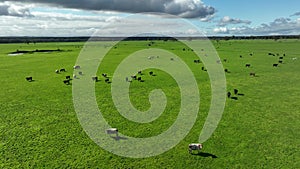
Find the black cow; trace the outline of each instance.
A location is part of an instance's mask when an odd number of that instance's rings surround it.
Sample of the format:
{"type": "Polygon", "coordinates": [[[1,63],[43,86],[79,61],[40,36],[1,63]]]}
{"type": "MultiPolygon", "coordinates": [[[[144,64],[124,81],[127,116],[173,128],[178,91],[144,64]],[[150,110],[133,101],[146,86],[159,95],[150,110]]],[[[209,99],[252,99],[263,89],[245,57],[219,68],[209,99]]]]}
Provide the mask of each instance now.
{"type": "Polygon", "coordinates": [[[103,73],[102,74],[103,77],[107,77],[107,74],[103,73]]]}
{"type": "Polygon", "coordinates": [[[105,81],[107,83],[109,83],[109,78],[106,78],[105,81]]]}
{"type": "Polygon", "coordinates": [[[138,71],[138,74],[142,74],[142,71],[138,71]]]}
{"type": "Polygon", "coordinates": [[[235,95],[238,94],[238,89],[234,89],[234,93],[235,95]]]}
{"type": "Polygon", "coordinates": [[[98,77],[97,76],[93,76],[95,77],[92,77],[92,80],[97,82],[98,81],[98,77]]]}
{"type": "Polygon", "coordinates": [[[279,59],[283,59],[283,57],[279,57],[279,59]]]}
{"type": "Polygon", "coordinates": [[[284,62],[281,60],[277,61],[282,64],[284,62]]]}
{"type": "Polygon", "coordinates": [[[134,75],[130,77],[133,79],[136,80],[137,77],[134,75]]]}
{"type": "Polygon", "coordinates": [[[70,83],[70,79],[65,80],[64,81],[63,80],[64,84],[69,85],[70,83]]]}
{"type": "Polygon", "coordinates": [[[227,97],[230,98],[231,96],[231,92],[227,92],[227,97]]]}
{"type": "Polygon", "coordinates": [[[137,80],[140,81],[142,80],[141,77],[138,77],[137,80]]]}
{"type": "Polygon", "coordinates": [[[246,64],[245,66],[249,68],[251,65],[252,64],[246,64]]]}
{"type": "Polygon", "coordinates": [[[240,58],[243,58],[242,54],[241,56],[240,54],[240,58]]]}
{"type": "Polygon", "coordinates": [[[257,75],[253,72],[251,72],[250,75],[251,76],[255,77],[257,75]]]}
{"type": "Polygon", "coordinates": [[[149,75],[153,76],[153,72],[151,71],[150,70],[149,75]]]}
{"type": "Polygon", "coordinates": [[[30,82],[33,81],[32,77],[26,77],[26,80],[30,82]]]}
{"type": "Polygon", "coordinates": [[[71,79],[71,77],[70,76],[66,76],[66,79],[71,79]]]}
{"type": "Polygon", "coordinates": [[[273,67],[278,67],[278,64],[273,64],[273,67]]]}
{"type": "Polygon", "coordinates": [[[60,72],[66,72],[66,71],[63,67],[62,69],[61,67],[60,72]]]}

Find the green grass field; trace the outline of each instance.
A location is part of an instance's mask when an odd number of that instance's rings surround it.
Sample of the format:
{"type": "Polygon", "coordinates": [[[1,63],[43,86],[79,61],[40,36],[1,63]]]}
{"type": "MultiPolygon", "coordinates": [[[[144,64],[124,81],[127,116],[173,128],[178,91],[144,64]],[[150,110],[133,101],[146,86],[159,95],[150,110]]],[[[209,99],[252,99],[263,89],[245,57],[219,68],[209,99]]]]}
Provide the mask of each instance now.
{"type": "MultiPolygon", "coordinates": [[[[73,67],[84,43],[47,43],[25,44],[0,44],[0,76],[1,80],[0,97],[0,168],[300,168],[300,120],[300,40],[234,40],[213,42],[221,59],[227,59],[222,66],[231,72],[226,74],[227,90],[232,92],[236,87],[245,96],[238,96],[238,100],[227,99],[223,116],[216,130],[210,139],[203,143],[204,147],[201,154],[190,155],[187,148],[189,143],[197,141],[209,109],[211,98],[211,91],[209,79],[207,72],[201,70],[202,63],[198,64],[192,63],[196,56],[190,51],[183,51],[180,43],[157,41],[150,48],[149,41],[123,41],[110,51],[101,64],[97,75],[101,77],[99,82],[95,83],[97,102],[106,120],[113,126],[117,127],[120,132],[129,136],[142,138],[154,136],[168,129],[176,119],[180,105],[180,96],[179,89],[174,80],[170,75],[162,71],[153,69],[157,76],[152,77],[147,74],[150,70],[144,70],[142,77],[146,82],[133,81],[130,86],[130,97],[132,104],[138,109],[145,112],[149,107],[148,94],[154,89],[161,88],[165,93],[168,99],[168,104],[163,114],[153,122],[142,124],[132,122],[119,115],[111,99],[110,84],[105,83],[100,73],[106,73],[111,76],[121,60],[132,52],[137,50],[157,47],[171,51],[183,59],[195,75],[199,88],[201,99],[200,107],[197,120],[191,131],[180,143],[170,150],[158,156],[140,159],[121,157],[104,150],[91,140],[80,125],[73,105],[72,94],[72,85],[65,85],[63,81],[67,75],[73,75],[73,67]],[[13,56],[7,56],[11,51],[36,50],[62,50],[50,53],[35,53],[13,56]],[[283,63],[276,67],[271,66],[283,55],[283,63]],[[56,74],[55,69],[65,68],[67,72],[56,74]],[[25,76],[33,76],[34,82],[25,81],[25,76]],[[249,72],[256,72],[256,77],[249,76],[249,72]],[[245,63],[251,63],[250,69],[245,67],[245,63]],[[269,56],[270,51],[280,56],[269,56]]],[[[103,42],[104,47],[111,42],[103,42]]]]}

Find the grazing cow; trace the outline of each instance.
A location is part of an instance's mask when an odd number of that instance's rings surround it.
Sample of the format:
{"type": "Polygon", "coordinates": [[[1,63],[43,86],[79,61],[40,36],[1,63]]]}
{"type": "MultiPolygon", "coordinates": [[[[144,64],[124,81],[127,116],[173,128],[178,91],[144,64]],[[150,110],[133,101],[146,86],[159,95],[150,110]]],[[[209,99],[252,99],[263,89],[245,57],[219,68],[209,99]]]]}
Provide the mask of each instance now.
{"type": "Polygon", "coordinates": [[[240,55],[240,59],[241,58],[244,56],[240,55]]]}
{"type": "Polygon", "coordinates": [[[98,81],[98,77],[97,76],[93,76],[95,77],[92,77],[92,80],[97,82],[98,81]]]}
{"type": "Polygon", "coordinates": [[[83,75],[83,72],[79,71],[81,72],[78,72],[79,75],[83,75]]]}
{"type": "Polygon", "coordinates": [[[70,79],[65,80],[64,81],[63,80],[64,84],[69,85],[70,83],[70,79]]]}
{"type": "Polygon", "coordinates": [[[138,71],[138,74],[142,74],[142,71],[138,71]]]}
{"type": "Polygon", "coordinates": [[[227,62],[227,59],[223,59],[224,62],[227,62]]]}
{"type": "Polygon", "coordinates": [[[71,77],[70,76],[66,76],[66,79],[71,79],[71,77]]]}
{"type": "Polygon", "coordinates": [[[231,96],[231,92],[227,92],[227,97],[230,98],[231,96]]]}
{"type": "Polygon", "coordinates": [[[174,61],[174,58],[170,58],[171,61],[174,61]]]}
{"type": "Polygon", "coordinates": [[[278,64],[273,64],[273,67],[278,67],[278,64]]]}
{"type": "Polygon", "coordinates": [[[191,145],[190,143],[188,147],[189,153],[192,153],[193,150],[197,150],[198,152],[203,148],[202,144],[198,143],[191,143],[191,145]]]}
{"type": "Polygon", "coordinates": [[[137,80],[140,81],[142,80],[141,77],[138,77],[137,80]]]}
{"type": "Polygon", "coordinates": [[[77,78],[76,74],[73,74],[73,78],[76,79],[77,78]]]}
{"type": "Polygon", "coordinates": [[[245,66],[249,68],[251,65],[252,64],[246,64],[245,66]]]}
{"type": "Polygon", "coordinates": [[[102,74],[103,77],[107,77],[107,74],[103,73],[102,74]]]}
{"type": "Polygon", "coordinates": [[[60,72],[66,72],[66,71],[63,67],[62,69],[61,67],[60,72]]]}
{"type": "Polygon", "coordinates": [[[283,59],[283,57],[279,57],[279,59],[283,59]]]}
{"type": "Polygon", "coordinates": [[[26,77],[26,80],[30,82],[33,81],[32,77],[26,77]]]}
{"type": "Polygon", "coordinates": [[[105,81],[107,83],[109,83],[109,78],[106,78],[105,81]]]}
{"type": "Polygon", "coordinates": [[[251,53],[248,55],[253,56],[253,53],[251,53]]]}
{"type": "Polygon", "coordinates": [[[151,71],[150,70],[149,75],[153,76],[153,72],[151,71]]]}
{"type": "Polygon", "coordinates": [[[255,77],[257,75],[253,72],[251,72],[250,75],[251,76],[255,77]]]}
{"type": "Polygon", "coordinates": [[[235,95],[238,94],[238,89],[234,89],[234,93],[235,95]]]}
{"type": "Polygon", "coordinates": [[[118,129],[116,128],[110,128],[106,130],[106,133],[109,134],[116,134],[116,137],[118,137],[118,129]]]}
{"type": "Polygon", "coordinates": [[[283,56],[286,56],[284,53],[283,56]]]}
{"type": "Polygon", "coordinates": [[[201,63],[201,61],[199,60],[194,60],[194,63],[201,63]]]}
{"type": "Polygon", "coordinates": [[[76,65],[72,67],[74,68],[72,69],[78,69],[82,68],[78,65],[76,65]]]}
{"type": "Polygon", "coordinates": [[[58,69],[54,71],[56,72],[54,73],[57,73],[58,75],[59,71],[58,69]]]}
{"type": "Polygon", "coordinates": [[[223,70],[227,73],[229,73],[231,72],[227,69],[225,69],[223,70]]]}
{"type": "Polygon", "coordinates": [[[277,61],[282,64],[284,62],[281,60],[277,61]]]}
{"type": "Polygon", "coordinates": [[[129,78],[127,77],[125,78],[126,82],[129,82],[129,78]]]}
{"type": "Polygon", "coordinates": [[[131,78],[135,80],[136,80],[137,76],[136,78],[136,75],[131,76],[131,78]]]}

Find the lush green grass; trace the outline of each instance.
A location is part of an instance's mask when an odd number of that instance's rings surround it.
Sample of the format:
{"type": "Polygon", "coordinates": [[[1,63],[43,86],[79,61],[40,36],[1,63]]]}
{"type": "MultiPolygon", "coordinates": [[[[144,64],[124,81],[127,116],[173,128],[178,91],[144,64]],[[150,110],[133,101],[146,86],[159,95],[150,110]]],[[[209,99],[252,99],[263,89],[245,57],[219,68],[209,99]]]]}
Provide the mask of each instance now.
{"type": "MultiPolygon", "coordinates": [[[[195,57],[191,51],[184,51],[178,42],[155,42],[153,46],[172,51],[185,61],[194,73],[198,83],[201,96],[201,103],[197,121],[188,135],[174,148],[158,156],[142,159],[134,159],[116,156],[102,149],[87,136],[80,125],[73,106],[72,97],[72,86],[65,85],[62,81],[66,75],[73,75],[72,67],[75,63],[83,43],[54,43],[20,44],[0,44],[0,76],[1,80],[0,97],[0,168],[86,168],[90,167],[101,168],[300,168],[300,158],[299,149],[300,137],[299,133],[300,125],[299,119],[300,113],[300,49],[298,40],[283,40],[279,41],[266,40],[228,41],[212,42],[216,46],[221,59],[227,58],[227,62],[223,62],[225,68],[229,69],[231,73],[226,74],[228,92],[236,88],[245,96],[238,96],[239,100],[227,100],[223,117],[212,137],[204,145],[203,152],[217,156],[217,158],[205,157],[205,154],[199,155],[190,155],[187,151],[187,144],[197,141],[209,109],[211,91],[207,73],[201,70],[201,65],[192,63],[195,57]],[[25,54],[17,56],[6,55],[17,50],[54,49],[59,48],[65,52],[25,54]],[[269,52],[281,54],[285,53],[284,64],[280,64],[277,69],[271,65],[278,62],[278,56],[268,56],[269,52]],[[59,74],[53,72],[60,68],[66,68],[67,72],[59,74]],[[25,76],[33,76],[35,81],[30,83],[25,80],[25,76]],[[258,77],[250,77],[249,72],[255,72],[258,77]],[[245,68],[245,63],[251,63],[251,68],[245,68]],[[291,59],[298,56],[297,60],[291,59]],[[248,55],[253,52],[253,56],[248,55]]],[[[169,128],[175,120],[179,109],[179,89],[174,80],[166,73],[158,70],[154,70],[157,76],[153,77],[146,74],[151,70],[145,70],[144,83],[135,81],[130,84],[130,99],[137,109],[143,111],[149,109],[148,94],[153,89],[162,88],[168,98],[168,104],[164,113],[155,121],[145,124],[140,124],[129,121],[119,115],[114,106],[110,94],[110,84],[106,84],[101,78],[96,84],[97,99],[104,116],[110,124],[119,128],[120,132],[133,137],[147,137],[156,135],[169,128]]],[[[112,75],[119,61],[133,51],[145,48],[149,42],[121,42],[117,48],[112,50],[100,66],[98,74],[105,73],[112,75]]]]}

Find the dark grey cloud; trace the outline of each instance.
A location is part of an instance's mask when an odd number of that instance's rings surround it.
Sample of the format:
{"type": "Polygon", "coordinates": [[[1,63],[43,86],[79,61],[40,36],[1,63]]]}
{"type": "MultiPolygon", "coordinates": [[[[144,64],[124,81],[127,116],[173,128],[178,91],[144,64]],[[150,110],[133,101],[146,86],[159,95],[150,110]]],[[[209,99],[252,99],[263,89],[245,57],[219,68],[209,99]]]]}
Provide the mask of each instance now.
{"type": "Polygon", "coordinates": [[[26,6],[24,6],[16,4],[6,3],[1,3],[0,1],[0,16],[14,16],[19,17],[32,16],[28,7],[26,6]]]}
{"type": "Polygon", "coordinates": [[[243,20],[236,18],[231,18],[228,16],[223,17],[220,21],[219,20],[218,26],[223,26],[231,24],[251,24],[251,21],[247,20],[243,20]]]}
{"type": "Polygon", "coordinates": [[[245,26],[239,27],[229,28],[223,27],[213,29],[215,33],[224,34],[243,35],[289,35],[300,34],[300,19],[293,20],[289,18],[278,18],[273,21],[269,23],[265,23],[260,25],[261,26],[253,27],[245,26]]]}
{"type": "Polygon", "coordinates": [[[206,18],[216,13],[216,9],[210,6],[205,5],[201,0],[9,0],[7,1],[34,3],[41,3],[60,7],[76,9],[91,10],[112,11],[134,13],[152,12],[165,13],[175,15],[186,18],[206,18]]]}

